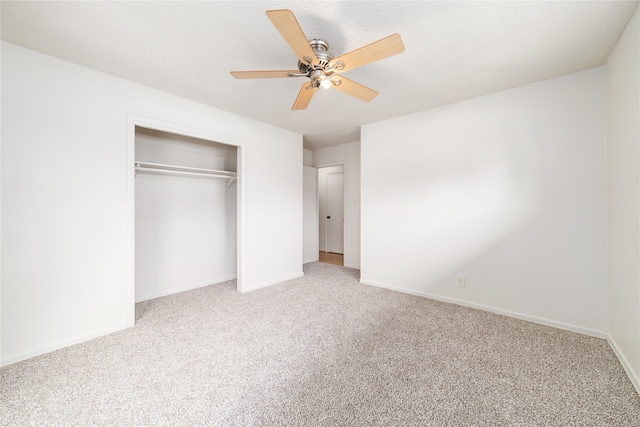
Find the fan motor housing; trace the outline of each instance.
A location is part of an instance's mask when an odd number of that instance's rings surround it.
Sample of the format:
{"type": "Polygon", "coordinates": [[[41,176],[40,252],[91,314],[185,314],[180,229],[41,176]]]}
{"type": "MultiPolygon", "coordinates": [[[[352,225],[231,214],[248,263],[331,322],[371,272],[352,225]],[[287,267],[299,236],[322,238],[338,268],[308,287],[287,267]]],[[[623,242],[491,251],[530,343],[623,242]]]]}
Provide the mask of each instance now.
{"type": "Polygon", "coordinates": [[[314,67],[312,64],[308,64],[298,61],[298,69],[303,73],[307,74],[315,69],[319,68],[323,70],[328,67],[330,62],[334,57],[329,51],[329,45],[326,41],[319,39],[310,39],[309,43],[317,58],[319,62],[317,66],[314,67]]]}

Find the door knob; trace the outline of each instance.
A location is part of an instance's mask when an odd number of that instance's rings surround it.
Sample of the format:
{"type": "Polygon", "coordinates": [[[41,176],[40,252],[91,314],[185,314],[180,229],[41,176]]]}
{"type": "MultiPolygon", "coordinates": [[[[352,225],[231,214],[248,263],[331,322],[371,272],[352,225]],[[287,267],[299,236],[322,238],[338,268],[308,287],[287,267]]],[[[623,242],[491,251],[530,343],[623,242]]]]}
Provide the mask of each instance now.
{"type": "Polygon", "coordinates": [[[328,219],[330,219],[330,216],[325,217],[328,219]]]}

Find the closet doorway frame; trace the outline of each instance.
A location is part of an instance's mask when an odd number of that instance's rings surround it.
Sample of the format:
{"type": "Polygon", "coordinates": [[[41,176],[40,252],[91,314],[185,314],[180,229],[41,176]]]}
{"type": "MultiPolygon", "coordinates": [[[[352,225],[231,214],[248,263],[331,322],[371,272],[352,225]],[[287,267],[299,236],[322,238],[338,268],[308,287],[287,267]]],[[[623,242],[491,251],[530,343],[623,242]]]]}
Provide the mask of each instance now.
{"type": "Polygon", "coordinates": [[[142,128],[184,136],[237,147],[237,177],[236,181],[237,191],[237,273],[237,291],[246,292],[244,280],[245,275],[246,235],[246,205],[245,201],[246,187],[246,141],[241,139],[163,120],[127,113],[127,257],[127,305],[128,309],[127,322],[129,326],[135,326],[135,159],[135,150],[136,128],[142,128]]]}

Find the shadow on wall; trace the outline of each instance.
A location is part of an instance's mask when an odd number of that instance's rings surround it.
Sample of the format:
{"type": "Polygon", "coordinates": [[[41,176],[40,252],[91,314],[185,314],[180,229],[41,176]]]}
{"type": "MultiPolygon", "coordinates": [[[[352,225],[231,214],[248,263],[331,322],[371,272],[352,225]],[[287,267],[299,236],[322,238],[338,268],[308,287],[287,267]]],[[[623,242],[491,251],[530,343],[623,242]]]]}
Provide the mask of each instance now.
{"type": "MultiPolygon", "coordinates": [[[[541,202],[540,193],[531,180],[523,179],[524,172],[515,170],[506,155],[495,155],[481,164],[468,165],[460,164],[459,169],[439,170],[437,163],[423,168],[413,168],[412,172],[421,174],[403,182],[415,182],[415,187],[408,185],[394,191],[396,197],[407,208],[399,222],[403,224],[411,223],[413,227],[413,242],[421,242],[419,250],[403,253],[402,259],[393,260],[396,266],[404,264],[408,271],[420,266],[421,283],[435,284],[459,271],[460,267],[486,252],[498,242],[533,220],[539,211],[538,207],[541,202]],[[430,183],[426,188],[424,182],[430,183]]],[[[396,230],[392,226],[378,231],[392,237],[396,230]]]]}

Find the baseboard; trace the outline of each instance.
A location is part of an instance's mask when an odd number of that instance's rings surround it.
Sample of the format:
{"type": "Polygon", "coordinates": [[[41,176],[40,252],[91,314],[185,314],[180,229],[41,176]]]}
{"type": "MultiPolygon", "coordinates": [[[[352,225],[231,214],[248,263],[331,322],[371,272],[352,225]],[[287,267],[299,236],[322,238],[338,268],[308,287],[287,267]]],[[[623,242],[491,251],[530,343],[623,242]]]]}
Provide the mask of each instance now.
{"type": "Polygon", "coordinates": [[[636,372],[635,371],[624,354],[621,350],[614,338],[609,335],[607,338],[608,343],[616,355],[632,383],[639,395],[640,395],[640,373],[636,372]]]}
{"type": "Polygon", "coordinates": [[[76,337],[68,340],[64,340],[51,345],[42,346],[32,350],[24,352],[5,358],[0,361],[0,366],[6,366],[15,363],[51,352],[100,337],[125,329],[132,326],[125,322],[109,328],[76,337]]]}
{"type": "Polygon", "coordinates": [[[259,284],[249,287],[246,289],[241,292],[249,292],[276,284],[293,279],[304,276],[304,272],[300,272],[289,276],[288,276],[275,280],[259,284]]]}
{"type": "Polygon", "coordinates": [[[137,303],[166,296],[199,288],[227,281],[236,279],[238,277],[235,275],[232,276],[220,278],[197,284],[188,285],[183,287],[173,289],[162,292],[144,295],[140,297],[136,296],[135,302],[137,303]]]}
{"type": "Polygon", "coordinates": [[[507,310],[448,297],[444,297],[440,295],[393,286],[364,279],[360,279],[360,283],[427,298],[481,310],[490,312],[531,322],[553,327],[603,339],[608,339],[607,332],[595,330],[574,325],[524,314],[507,310]]]}

